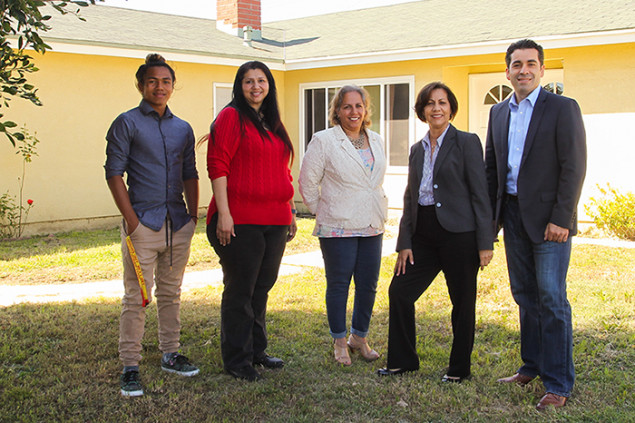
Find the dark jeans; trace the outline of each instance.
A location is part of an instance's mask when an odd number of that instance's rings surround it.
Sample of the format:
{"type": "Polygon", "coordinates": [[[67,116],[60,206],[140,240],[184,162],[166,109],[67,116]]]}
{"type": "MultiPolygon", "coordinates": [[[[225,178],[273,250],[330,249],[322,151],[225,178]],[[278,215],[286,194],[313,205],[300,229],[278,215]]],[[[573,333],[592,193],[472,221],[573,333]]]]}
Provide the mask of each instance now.
{"type": "Polygon", "coordinates": [[[224,286],[221,304],[221,351],[225,369],[234,369],[253,364],[253,358],[265,352],[267,345],[267,336],[265,319],[268,293],[275,283],[287,240],[288,225],[234,225],[236,235],[227,246],[221,246],[216,236],[218,215],[216,213],[207,227],[207,238],[219,257],[224,276],[223,280],[224,286]]]}
{"type": "Polygon", "coordinates": [[[532,377],[540,375],[546,391],[563,396],[569,396],[573,386],[575,377],[573,361],[573,345],[571,308],[567,298],[566,287],[566,279],[571,251],[571,237],[564,243],[546,241],[538,244],[532,243],[523,227],[517,201],[507,200],[504,205],[504,240],[512,295],[519,306],[520,318],[521,356],[523,364],[517,372],[532,377]]]}
{"type": "Polygon", "coordinates": [[[355,293],[351,332],[361,337],[367,336],[376,294],[376,290],[381,262],[381,255],[383,234],[375,236],[360,237],[320,238],[320,245],[324,259],[327,284],[326,298],[327,313],[331,337],[336,338],[342,338],[346,336],[346,311],[350,282],[353,277],[355,285],[355,293]]]}
{"type": "Polygon", "coordinates": [[[418,210],[417,228],[412,240],[414,265],[407,263],[405,273],[394,277],[389,288],[389,338],[387,368],[398,368],[416,370],[420,367],[416,347],[415,310],[414,304],[430,285],[441,270],[444,274],[453,308],[451,316],[453,333],[453,341],[447,374],[451,376],[465,377],[470,375],[471,356],[474,340],[476,292],[479,256],[474,232],[452,233],[442,228],[437,219],[434,206],[420,206],[418,210]]]}

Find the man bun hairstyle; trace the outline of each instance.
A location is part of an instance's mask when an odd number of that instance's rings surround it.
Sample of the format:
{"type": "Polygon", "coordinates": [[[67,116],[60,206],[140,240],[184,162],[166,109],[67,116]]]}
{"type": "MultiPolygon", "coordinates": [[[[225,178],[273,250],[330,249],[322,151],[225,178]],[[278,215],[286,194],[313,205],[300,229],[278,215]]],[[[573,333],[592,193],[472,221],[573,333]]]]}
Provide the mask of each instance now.
{"type": "Polygon", "coordinates": [[[164,67],[168,69],[171,75],[173,83],[176,82],[175,72],[171,67],[166,61],[164,57],[157,53],[151,53],[146,56],[144,64],[139,67],[136,73],[137,85],[138,87],[142,87],[144,83],[146,73],[149,68],[154,67],[164,67]]]}

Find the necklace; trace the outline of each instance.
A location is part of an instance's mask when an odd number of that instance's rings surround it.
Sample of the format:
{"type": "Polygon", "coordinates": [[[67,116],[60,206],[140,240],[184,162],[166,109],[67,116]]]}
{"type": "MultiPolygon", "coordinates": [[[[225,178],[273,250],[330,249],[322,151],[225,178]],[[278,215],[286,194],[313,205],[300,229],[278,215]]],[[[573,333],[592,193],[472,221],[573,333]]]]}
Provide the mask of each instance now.
{"type": "Polygon", "coordinates": [[[364,147],[365,137],[363,133],[362,134],[361,132],[360,137],[356,138],[355,139],[350,137],[347,135],[348,138],[356,150],[357,149],[361,149],[364,147]]]}

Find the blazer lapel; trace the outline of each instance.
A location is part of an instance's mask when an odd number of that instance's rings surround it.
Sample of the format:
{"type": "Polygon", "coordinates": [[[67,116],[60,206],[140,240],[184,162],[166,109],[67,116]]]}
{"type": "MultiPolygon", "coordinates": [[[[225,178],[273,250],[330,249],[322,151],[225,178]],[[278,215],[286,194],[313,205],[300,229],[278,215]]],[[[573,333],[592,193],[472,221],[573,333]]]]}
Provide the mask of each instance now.
{"type": "Polygon", "coordinates": [[[352,158],[361,168],[365,174],[370,175],[370,170],[365,167],[362,159],[359,154],[346,135],[342,128],[338,125],[335,130],[337,138],[340,143],[340,146],[346,154],[352,158]]]}
{"type": "Polygon", "coordinates": [[[504,158],[504,168],[507,169],[508,150],[509,123],[510,121],[509,98],[502,103],[494,120],[494,131],[495,129],[494,140],[495,146],[499,152],[498,157],[504,158]]]}
{"type": "Polygon", "coordinates": [[[525,161],[528,154],[535,139],[536,133],[546,108],[547,92],[541,89],[534,108],[525,140],[521,162],[521,168],[525,161]]]}
{"type": "Polygon", "coordinates": [[[444,161],[455,144],[456,132],[456,128],[450,124],[442,143],[439,149],[436,160],[434,166],[433,173],[433,177],[437,177],[438,170],[444,161]]]}

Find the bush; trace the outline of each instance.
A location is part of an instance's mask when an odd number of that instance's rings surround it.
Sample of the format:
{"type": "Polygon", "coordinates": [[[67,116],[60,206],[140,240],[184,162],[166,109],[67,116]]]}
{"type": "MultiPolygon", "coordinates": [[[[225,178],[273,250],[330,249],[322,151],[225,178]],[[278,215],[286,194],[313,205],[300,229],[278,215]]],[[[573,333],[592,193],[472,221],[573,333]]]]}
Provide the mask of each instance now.
{"type": "Polygon", "coordinates": [[[621,193],[607,184],[606,188],[598,187],[602,197],[591,197],[589,204],[585,205],[585,212],[591,217],[598,228],[607,230],[612,234],[622,239],[635,240],[635,194],[628,192],[624,194],[621,193]]]}

